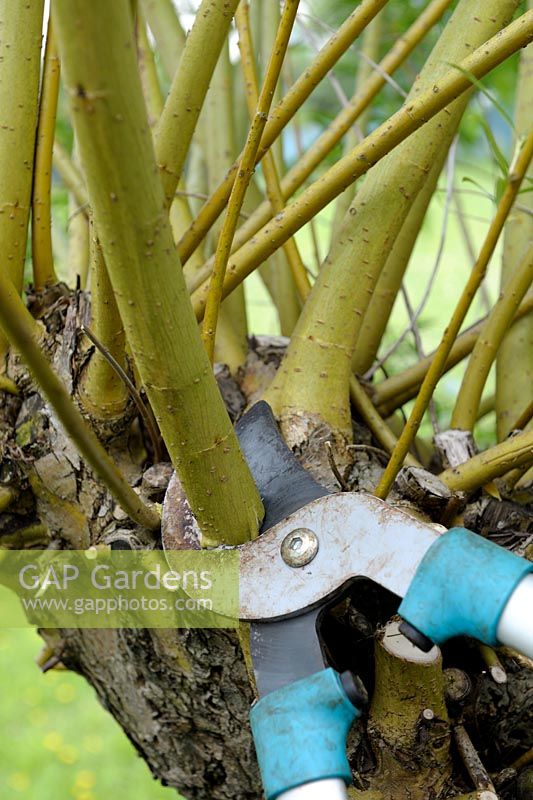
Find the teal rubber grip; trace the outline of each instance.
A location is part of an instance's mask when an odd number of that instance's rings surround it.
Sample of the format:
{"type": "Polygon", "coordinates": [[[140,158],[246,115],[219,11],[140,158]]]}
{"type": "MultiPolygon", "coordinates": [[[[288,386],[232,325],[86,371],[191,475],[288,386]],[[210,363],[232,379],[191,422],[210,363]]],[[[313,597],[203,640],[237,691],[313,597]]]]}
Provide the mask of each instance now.
{"type": "Polygon", "coordinates": [[[270,693],[256,703],[251,709],[250,718],[261,775],[267,800],[274,800],[281,794],[304,784],[329,778],[343,779],[348,786],[351,782],[351,773],[346,754],[346,740],[351,724],[360,712],[349,699],[338,675],[333,669],[326,669],[270,693]]]}
{"type": "Polygon", "coordinates": [[[533,564],[478,535],[463,528],[454,528],[440,536],[425,554],[404,598],[398,612],[404,619],[436,644],[440,644],[455,636],[467,635],[489,645],[498,645],[497,632],[499,620],[512,593],[523,578],[533,570],[533,564]]]}

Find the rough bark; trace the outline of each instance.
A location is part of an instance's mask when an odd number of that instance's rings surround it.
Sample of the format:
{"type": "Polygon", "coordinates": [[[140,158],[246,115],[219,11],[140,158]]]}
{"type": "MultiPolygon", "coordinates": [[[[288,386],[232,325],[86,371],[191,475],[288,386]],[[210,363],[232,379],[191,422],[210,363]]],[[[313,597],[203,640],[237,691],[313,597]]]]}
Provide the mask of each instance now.
{"type": "Polygon", "coordinates": [[[209,630],[96,630],[65,631],[62,645],[61,658],[63,663],[88,678],[100,701],[119,723],[157,778],[164,784],[180,789],[189,800],[256,800],[260,797],[258,772],[247,720],[253,696],[239,643],[233,632],[209,630]]]}

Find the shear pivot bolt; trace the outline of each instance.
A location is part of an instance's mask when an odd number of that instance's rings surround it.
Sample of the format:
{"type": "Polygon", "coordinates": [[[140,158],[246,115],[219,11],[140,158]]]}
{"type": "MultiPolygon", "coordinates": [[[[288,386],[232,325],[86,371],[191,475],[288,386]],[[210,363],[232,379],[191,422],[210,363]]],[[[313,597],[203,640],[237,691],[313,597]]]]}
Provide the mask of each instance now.
{"type": "Polygon", "coordinates": [[[314,532],[306,528],[297,528],[289,533],[284,539],[281,545],[281,555],[286,564],[292,567],[301,567],[310,563],[315,557],[319,548],[318,538],[314,532]]]}

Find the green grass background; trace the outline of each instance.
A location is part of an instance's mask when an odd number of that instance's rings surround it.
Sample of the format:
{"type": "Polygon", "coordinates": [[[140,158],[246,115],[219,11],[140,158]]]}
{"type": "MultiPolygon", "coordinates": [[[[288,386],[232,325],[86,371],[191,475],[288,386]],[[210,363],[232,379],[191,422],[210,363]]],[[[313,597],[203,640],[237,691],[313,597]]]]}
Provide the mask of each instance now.
{"type": "Polygon", "coordinates": [[[101,707],[91,687],[79,676],[70,672],[53,670],[43,675],[34,661],[42,646],[42,641],[33,630],[0,629],[0,800],[127,800],[175,800],[180,797],[173,789],[163,788],[152,778],[147,766],[140,758],[113,718],[101,707]]]}

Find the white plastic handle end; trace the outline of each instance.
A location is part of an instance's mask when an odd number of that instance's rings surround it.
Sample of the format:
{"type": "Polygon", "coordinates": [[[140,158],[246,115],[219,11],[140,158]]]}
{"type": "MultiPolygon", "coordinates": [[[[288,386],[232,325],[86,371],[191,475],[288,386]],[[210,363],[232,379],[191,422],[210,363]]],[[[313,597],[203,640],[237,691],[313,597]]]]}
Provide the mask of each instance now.
{"type": "Polygon", "coordinates": [[[344,781],[340,779],[327,779],[309,783],[283,793],[276,800],[347,800],[347,791],[344,781]]]}
{"type": "Polygon", "coordinates": [[[503,644],[513,648],[529,658],[533,658],[533,574],[528,574],[517,586],[508,601],[499,621],[497,631],[497,639],[503,644]]]}

